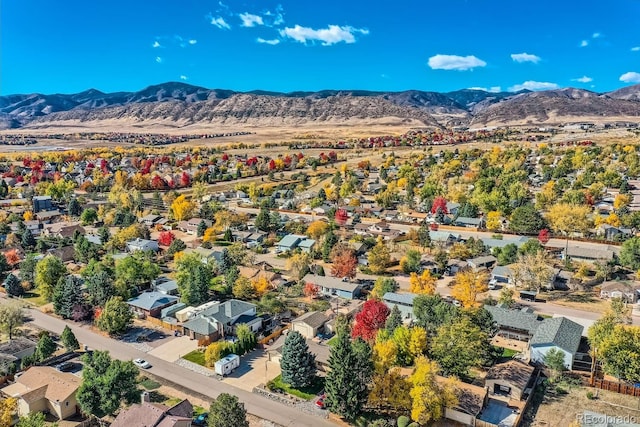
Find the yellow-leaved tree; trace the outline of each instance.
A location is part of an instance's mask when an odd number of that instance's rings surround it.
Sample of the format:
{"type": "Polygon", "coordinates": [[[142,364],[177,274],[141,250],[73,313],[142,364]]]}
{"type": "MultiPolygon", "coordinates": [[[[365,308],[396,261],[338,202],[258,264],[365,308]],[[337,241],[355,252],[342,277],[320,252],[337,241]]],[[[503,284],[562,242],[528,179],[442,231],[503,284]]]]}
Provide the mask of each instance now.
{"type": "Polygon", "coordinates": [[[464,307],[470,307],[474,305],[478,294],[488,291],[488,275],[482,271],[477,272],[472,270],[464,270],[457,273],[454,279],[455,283],[452,289],[452,296],[461,302],[464,307]]]}
{"type": "Polygon", "coordinates": [[[258,297],[262,296],[270,290],[271,286],[267,278],[263,276],[261,276],[252,281],[253,286],[258,297]]]}
{"type": "Polygon", "coordinates": [[[491,211],[487,213],[486,223],[486,227],[488,230],[495,231],[501,229],[502,225],[501,218],[501,212],[497,211],[491,211]]]}
{"type": "Polygon", "coordinates": [[[396,344],[393,340],[387,339],[389,340],[377,340],[373,347],[373,359],[376,372],[381,373],[387,372],[389,368],[390,368],[396,364],[398,352],[398,348],[396,344]]]}
{"type": "Polygon", "coordinates": [[[314,221],[310,223],[307,229],[307,234],[314,239],[317,240],[328,232],[329,226],[327,222],[317,220],[319,221],[314,221]]]}
{"type": "Polygon", "coordinates": [[[436,277],[433,276],[429,270],[425,270],[419,275],[415,273],[411,273],[409,281],[410,283],[410,292],[417,294],[428,294],[430,295],[435,293],[436,285],[436,277]]]}
{"type": "Polygon", "coordinates": [[[25,211],[23,215],[24,222],[25,221],[29,221],[33,220],[34,216],[33,212],[31,211],[25,211]]]}
{"type": "Polygon", "coordinates": [[[181,195],[176,197],[171,204],[171,211],[175,220],[179,221],[186,220],[190,219],[193,215],[194,211],[196,208],[196,203],[191,200],[188,200],[185,195],[181,195]]]}
{"type": "Polygon", "coordinates": [[[591,223],[590,219],[591,209],[589,206],[566,203],[557,203],[550,208],[546,217],[552,229],[565,235],[576,232],[583,233],[587,231],[591,228],[591,223]]]}
{"type": "Polygon", "coordinates": [[[436,362],[429,360],[423,356],[416,359],[415,367],[414,371],[409,380],[413,386],[410,393],[412,399],[411,418],[416,422],[426,425],[433,421],[439,420],[444,414],[445,407],[457,404],[457,394],[456,390],[458,381],[452,378],[444,379],[438,379],[438,366],[436,362]]]}
{"type": "Polygon", "coordinates": [[[12,425],[13,417],[17,407],[17,399],[10,397],[3,400],[0,404],[0,426],[4,427],[8,427],[12,425]]]}

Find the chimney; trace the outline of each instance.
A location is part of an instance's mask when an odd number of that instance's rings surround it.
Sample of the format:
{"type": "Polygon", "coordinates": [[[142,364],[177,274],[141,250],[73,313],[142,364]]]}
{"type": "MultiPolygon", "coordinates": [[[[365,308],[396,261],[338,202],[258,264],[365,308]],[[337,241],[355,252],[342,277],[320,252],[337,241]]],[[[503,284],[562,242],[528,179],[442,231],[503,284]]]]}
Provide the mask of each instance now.
{"type": "Polygon", "coordinates": [[[146,402],[150,403],[150,393],[147,391],[143,391],[141,394],[141,403],[143,404],[146,402]]]}

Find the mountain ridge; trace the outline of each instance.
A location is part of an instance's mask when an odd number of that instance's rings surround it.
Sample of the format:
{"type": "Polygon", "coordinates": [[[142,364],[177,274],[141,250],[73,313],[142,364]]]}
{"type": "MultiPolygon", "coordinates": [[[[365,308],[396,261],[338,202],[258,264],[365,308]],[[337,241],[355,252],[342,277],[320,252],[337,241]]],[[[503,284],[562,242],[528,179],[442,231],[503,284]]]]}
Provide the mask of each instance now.
{"type": "Polygon", "coordinates": [[[335,90],[280,92],[257,90],[243,92],[226,89],[210,89],[181,82],[168,82],[149,86],[139,91],[106,93],[93,88],[74,94],[21,94],[0,96],[0,129],[42,127],[47,123],[77,121],[88,124],[94,121],[113,120],[128,120],[147,122],[156,120],[173,121],[182,126],[198,123],[211,124],[258,124],[270,119],[274,124],[339,123],[355,119],[359,120],[389,118],[422,122],[426,126],[443,127],[452,123],[472,125],[518,124],[524,122],[546,122],[565,119],[570,121],[585,117],[615,118],[619,117],[640,118],[640,85],[630,86],[610,92],[600,93],[574,88],[566,88],[535,92],[528,91],[495,93],[476,89],[464,89],[445,93],[416,90],[397,91],[335,90]]]}

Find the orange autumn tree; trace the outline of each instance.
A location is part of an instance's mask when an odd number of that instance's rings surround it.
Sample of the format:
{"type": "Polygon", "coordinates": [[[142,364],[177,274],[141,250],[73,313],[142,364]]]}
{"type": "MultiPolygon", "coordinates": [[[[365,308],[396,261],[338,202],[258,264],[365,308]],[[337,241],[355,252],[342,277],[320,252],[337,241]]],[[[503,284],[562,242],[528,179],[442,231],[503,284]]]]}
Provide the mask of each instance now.
{"type": "Polygon", "coordinates": [[[429,270],[424,270],[421,275],[415,273],[411,273],[409,281],[410,283],[410,292],[417,294],[434,294],[436,287],[436,277],[433,276],[429,270]]]}

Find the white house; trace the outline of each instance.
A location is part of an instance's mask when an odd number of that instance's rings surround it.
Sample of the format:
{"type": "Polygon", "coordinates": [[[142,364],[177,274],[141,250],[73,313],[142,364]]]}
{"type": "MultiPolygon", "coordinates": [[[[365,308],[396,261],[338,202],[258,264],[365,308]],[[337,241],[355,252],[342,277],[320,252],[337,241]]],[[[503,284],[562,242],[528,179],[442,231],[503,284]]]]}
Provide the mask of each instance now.
{"type": "Polygon", "coordinates": [[[133,240],[126,243],[127,250],[130,252],[143,251],[150,251],[157,252],[159,249],[158,242],[150,240],[137,238],[133,240]]]}
{"type": "Polygon", "coordinates": [[[557,317],[544,319],[538,327],[529,343],[530,347],[530,358],[532,362],[543,364],[545,355],[552,349],[558,349],[564,353],[565,366],[568,370],[572,368],[574,357],[579,347],[583,329],[583,326],[564,317],[557,317]]]}

